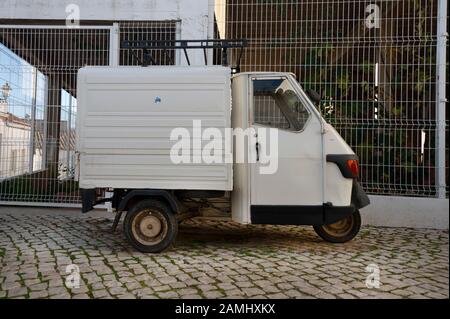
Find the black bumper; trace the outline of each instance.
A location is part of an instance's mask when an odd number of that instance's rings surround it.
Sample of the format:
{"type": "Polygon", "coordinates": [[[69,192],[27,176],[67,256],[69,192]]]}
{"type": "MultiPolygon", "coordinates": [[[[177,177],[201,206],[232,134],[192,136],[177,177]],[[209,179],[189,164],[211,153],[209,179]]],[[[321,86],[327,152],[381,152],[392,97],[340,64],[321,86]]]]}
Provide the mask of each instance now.
{"type": "Polygon", "coordinates": [[[291,205],[278,205],[274,206],[268,205],[251,205],[251,223],[256,224],[296,225],[324,225],[334,223],[354,213],[358,209],[362,208],[368,205],[370,201],[368,197],[358,182],[354,179],[352,188],[351,203],[349,206],[336,206],[324,204],[324,205],[313,206],[291,205]]]}

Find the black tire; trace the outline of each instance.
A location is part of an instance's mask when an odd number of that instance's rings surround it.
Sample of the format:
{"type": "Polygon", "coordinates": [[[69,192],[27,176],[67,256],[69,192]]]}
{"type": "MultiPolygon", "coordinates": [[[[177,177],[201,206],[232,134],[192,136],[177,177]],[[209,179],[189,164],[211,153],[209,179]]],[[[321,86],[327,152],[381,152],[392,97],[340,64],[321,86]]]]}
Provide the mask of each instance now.
{"type": "Polygon", "coordinates": [[[344,243],[349,241],[353,239],[358,233],[360,229],[361,225],[361,217],[359,211],[355,209],[355,212],[343,219],[335,223],[327,225],[313,226],[315,231],[320,237],[326,241],[333,243],[344,243]]]}
{"type": "Polygon", "coordinates": [[[123,226],[125,236],[131,245],[140,252],[149,253],[154,253],[161,252],[172,244],[177,235],[178,229],[178,224],[174,214],[168,206],[159,200],[147,199],[139,202],[130,209],[125,217],[123,226]]]}

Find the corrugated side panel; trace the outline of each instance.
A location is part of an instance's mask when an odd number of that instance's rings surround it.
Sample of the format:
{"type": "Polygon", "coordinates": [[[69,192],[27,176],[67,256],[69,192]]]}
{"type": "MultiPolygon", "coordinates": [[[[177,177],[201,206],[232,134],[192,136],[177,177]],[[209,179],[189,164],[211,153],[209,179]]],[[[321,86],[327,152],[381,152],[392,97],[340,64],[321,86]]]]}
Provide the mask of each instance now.
{"type": "MultiPolygon", "coordinates": [[[[200,120],[203,129],[211,127],[218,128],[224,137],[225,128],[230,127],[231,106],[230,69],[222,67],[168,67],[89,67],[81,69],[78,76],[78,106],[77,129],[78,135],[77,148],[80,154],[79,179],[81,188],[101,187],[124,188],[191,189],[232,190],[232,164],[220,163],[193,163],[193,120],[200,120]],[[178,140],[170,140],[171,133],[174,128],[186,128],[190,135],[190,163],[174,164],[170,157],[170,150],[178,140]]],[[[222,143],[222,160],[225,156],[224,143],[222,143]]],[[[207,145],[208,141],[202,141],[202,146],[207,145]]]]}

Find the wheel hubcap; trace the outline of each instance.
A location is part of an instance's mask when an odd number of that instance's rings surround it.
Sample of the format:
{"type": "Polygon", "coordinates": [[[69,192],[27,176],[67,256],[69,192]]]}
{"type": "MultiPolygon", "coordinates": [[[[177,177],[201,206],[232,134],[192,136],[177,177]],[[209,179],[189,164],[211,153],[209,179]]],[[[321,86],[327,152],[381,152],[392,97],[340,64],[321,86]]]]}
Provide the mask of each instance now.
{"type": "Polygon", "coordinates": [[[326,225],[323,226],[323,228],[326,232],[332,236],[337,237],[341,237],[345,236],[350,233],[352,229],[354,224],[354,220],[352,215],[349,216],[332,224],[326,225]]]}
{"type": "Polygon", "coordinates": [[[160,232],[162,227],[160,220],[156,217],[151,215],[147,216],[145,216],[141,221],[139,226],[141,233],[147,237],[153,237],[157,236],[160,232]]]}
{"type": "Polygon", "coordinates": [[[168,225],[166,220],[162,214],[159,211],[146,209],[138,213],[134,218],[132,222],[132,231],[134,238],[142,244],[149,246],[159,244],[165,237],[168,231],[168,225]]]}

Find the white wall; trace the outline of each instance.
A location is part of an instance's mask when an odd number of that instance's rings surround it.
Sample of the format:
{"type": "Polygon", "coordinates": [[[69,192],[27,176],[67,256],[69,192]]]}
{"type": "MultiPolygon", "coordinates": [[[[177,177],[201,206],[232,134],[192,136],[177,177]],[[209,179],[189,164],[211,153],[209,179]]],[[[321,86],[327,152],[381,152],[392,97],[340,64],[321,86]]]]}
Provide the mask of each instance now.
{"type": "Polygon", "coordinates": [[[4,113],[0,114],[0,180],[6,178],[21,175],[28,172],[29,168],[30,129],[31,126],[14,123],[6,120],[7,117],[2,116],[4,113]]]}
{"type": "Polygon", "coordinates": [[[371,204],[361,210],[363,224],[375,226],[401,227],[422,228],[449,229],[449,199],[407,197],[389,196],[370,196],[371,204]]]}
{"type": "Polygon", "coordinates": [[[215,0],[214,12],[217,20],[217,25],[220,39],[221,38],[225,38],[226,36],[226,23],[225,25],[226,17],[226,0],[215,0]]]}
{"type": "MultiPolygon", "coordinates": [[[[71,4],[75,4],[79,6],[81,20],[107,20],[111,21],[130,20],[155,20],[159,21],[166,20],[179,20],[181,24],[181,39],[206,39],[208,35],[208,4],[208,0],[0,0],[0,19],[28,19],[65,20],[68,15],[66,12],[66,7],[71,4]]],[[[189,55],[192,64],[203,64],[203,52],[200,50],[193,50],[189,55]]]]}

